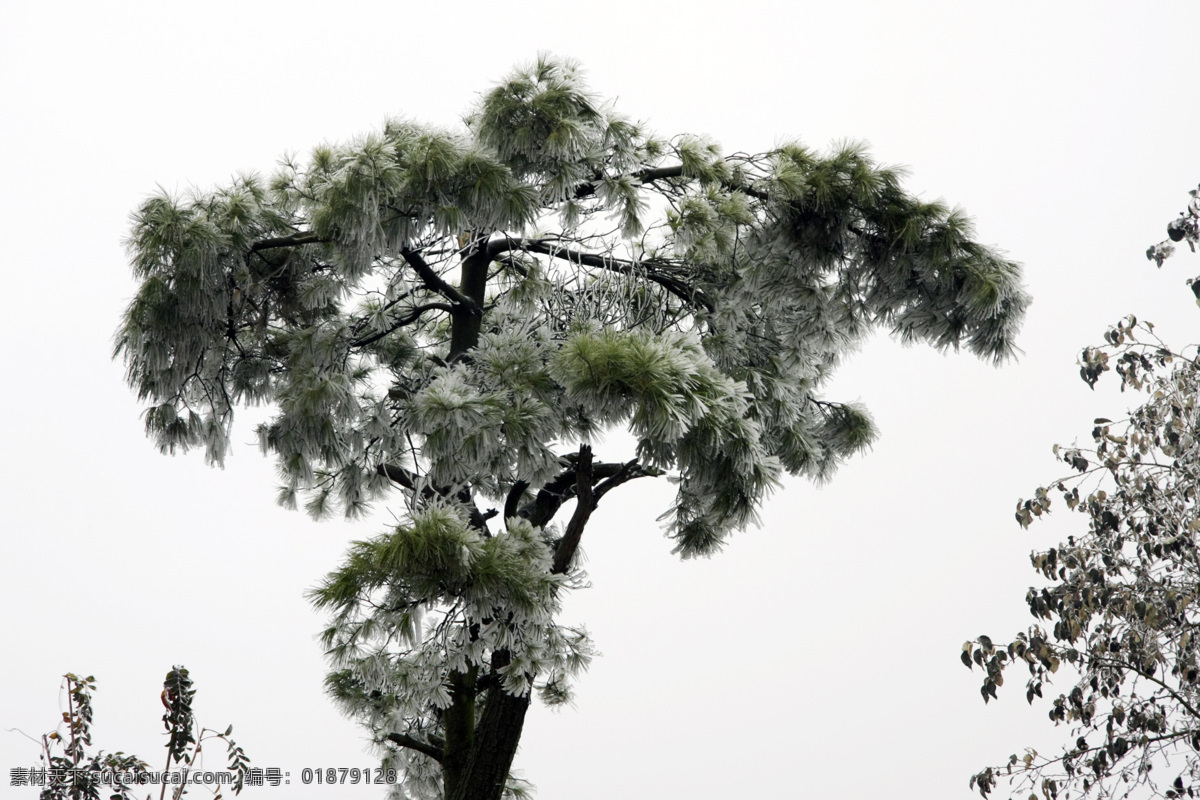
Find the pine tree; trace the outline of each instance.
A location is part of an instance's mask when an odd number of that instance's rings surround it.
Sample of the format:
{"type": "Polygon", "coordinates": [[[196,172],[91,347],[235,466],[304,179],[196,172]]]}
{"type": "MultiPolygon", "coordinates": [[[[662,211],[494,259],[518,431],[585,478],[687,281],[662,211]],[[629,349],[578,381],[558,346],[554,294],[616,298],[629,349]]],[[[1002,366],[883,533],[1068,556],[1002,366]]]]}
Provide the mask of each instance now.
{"type": "Polygon", "coordinates": [[[569,680],[593,654],[585,632],[555,622],[563,593],[582,584],[573,560],[591,513],[608,493],[634,479],[667,475],[678,487],[664,526],[683,557],[713,554],[730,532],[743,528],[784,472],[823,480],[875,435],[864,408],[823,398],[820,390],[846,353],[878,325],[905,341],[967,350],[997,363],[1008,357],[1027,301],[1017,265],[975,242],[965,215],[905,194],[897,171],[877,166],[857,144],[821,155],[794,143],[757,155],[723,155],[716,144],[690,135],[661,140],[590,95],[575,63],[545,57],[489,90],[454,133],[397,120],[350,144],[317,148],[307,162],[286,159],[271,179],[245,174],[226,187],[186,197],[154,196],[137,211],[128,245],[140,286],[117,336],[130,383],[147,403],[146,428],[166,453],[200,446],[214,463],[224,459],[235,405],[270,403],[278,413],[258,430],[262,449],[276,456],[284,478],[279,500],[319,516],[338,510],[353,517],[393,490],[406,502],[405,520],[388,534],[357,544],[312,598],[334,616],[324,638],[334,667],[327,686],[348,712],[363,720],[416,797],[482,800],[523,791],[508,774],[533,690],[552,704],[569,698],[569,680]],[[595,458],[590,444],[612,427],[630,431],[637,450],[611,462],[595,458]]]}

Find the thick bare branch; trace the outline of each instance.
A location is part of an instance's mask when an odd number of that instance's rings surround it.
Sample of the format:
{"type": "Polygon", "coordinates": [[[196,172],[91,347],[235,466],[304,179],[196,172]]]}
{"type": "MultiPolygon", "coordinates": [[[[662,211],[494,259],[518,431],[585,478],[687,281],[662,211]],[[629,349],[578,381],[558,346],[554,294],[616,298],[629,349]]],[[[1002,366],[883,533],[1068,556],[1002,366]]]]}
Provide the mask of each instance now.
{"type": "Polygon", "coordinates": [[[528,482],[519,480],[513,484],[507,495],[504,510],[504,519],[506,520],[519,514],[519,504],[529,486],[528,482]]]}
{"type": "Polygon", "coordinates": [[[362,347],[373,343],[383,338],[393,332],[416,321],[425,313],[432,310],[453,311],[454,307],[445,303],[435,302],[421,305],[415,308],[408,314],[398,320],[386,329],[370,336],[360,338],[351,342],[351,347],[362,347]]]}
{"type": "Polygon", "coordinates": [[[569,567],[576,551],[584,529],[596,505],[593,490],[593,454],[590,446],[584,443],[580,448],[575,470],[576,506],[563,537],[556,548],[551,572],[555,574],[565,573],[569,567]]]}
{"type": "Polygon", "coordinates": [[[427,288],[451,300],[457,305],[468,308],[475,314],[482,314],[481,309],[474,301],[446,282],[423,258],[419,252],[408,248],[401,248],[401,255],[418,275],[427,288]]]}
{"type": "Polygon", "coordinates": [[[330,239],[321,237],[311,231],[299,231],[287,236],[261,240],[253,244],[250,249],[251,254],[265,250],[299,246],[309,244],[330,242],[330,239]]]}
{"type": "Polygon", "coordinates": [[[486,537],[491,535],[485,523],[499,513],[493,509],[483,513],[477,508],[470,490],[464,487],[433,486],[421,482],[416,474],[405,468],[394,464],[381,464],[376,467],[377,472],[412,492],[418,492],[422,500],[431,500],[436,498],[451,499],[456,501],[467,511],[469,524],[482,532],[486,537]]]}
{"type": "MultiPolygon", "coordinates": [[[[660,180],[685,177],[682,164],[653,168],[647,168],[630,174],[630,177],[645,185],[660,180]]],[[[768,193],[743,184],[737,184],[730,182],[722,182],[726,189],[733,191],[738,191],[760,200],[770,199],[768,193]]],[[[594,195],[598,189],[595,181],[581,184],[576,188],[574,195],[576,199],[583,199],[594,195]]]]}
{"type": "MultiPolygon", "coordinates": [[[[576,484],[576,468],[572,466],[544,486],[532,501],[519,508],[516,515],[527,519],[536,527],[543,527],[550,522],[563,503],[575,496],[576,484]]],[[[592,464],[592,474],[595,479],[605,479],[615,475],[625,466],[620,463],[597,462],[592,464]]]]}
{"type": "Polygon", "coordinates": [[[623,465],[619,471],[611,477],[603,481],[596,486],[593,493],[594,502],[598,504],[599,500],[608,492],[629,481],[641,477],[654,477],[662,474],[662,470],[642,467],[636,458],[623,465]]]}
{"type": "Polygon", "coordinates": [[[403,734],[393,732],[387,734],[386,739],[401,746],[417,751],[433,759],[439,763],[442,761],[442,751],[433,745],[419,740],[413,737],[403,734]]]}
{"type": "Polygon", "coordinates": [[[497,238],[488,244],[488,253],[491,258],[496,258],[511,250],[520,250],[561,259],[577,264],[623,274],[632,274],[639,268],[644,271],[646,279],[658,284],[689,305],[700,305],[711,310],[713,305],[699,291],[680,280],[654,271],[652,262],[640,262],[587,252],[546,242],[542,240],[513,237],[497,238]]]}
{"type": "MultiPolygon", "coordinates": [[[[658,180],[683,177],[683,165],[673,165],[668,167],[647,168],[631,174],[632,178],[643,184],[651,183],[658,180]]],[[[588,182],[579,185],[576,189],[574,195],[576,199],[582,199],[592,196],[597,190],[596,182],[588,182]]]]}

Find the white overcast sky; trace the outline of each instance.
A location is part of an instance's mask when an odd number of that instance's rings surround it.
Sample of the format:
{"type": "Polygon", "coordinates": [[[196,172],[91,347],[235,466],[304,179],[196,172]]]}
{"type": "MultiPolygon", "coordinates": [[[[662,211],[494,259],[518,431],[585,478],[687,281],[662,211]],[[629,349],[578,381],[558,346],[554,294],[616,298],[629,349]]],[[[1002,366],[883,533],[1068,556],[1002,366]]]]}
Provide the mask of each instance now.
{"type": "MultiPolygon", "coordinates": [[[[1083,527],[1064,513],[1026,533],[1012,519],[1015,500],[1060,474],[1049,447],[1087,438],[1094,415],[1117,416],[1128,402],[1104,383],[1092,394],[1078,378],[1075,355],[1127,312],[1155,320],[1176,343],[1195,341],[1198,313],[1184,280],[1200,271],[1200,259],[1183,253],[1158,272],[1144,256],[1200,178],[1196,76],[1200,5],[1193,2],[868,2],[606,3],[20,2],[0,6],[0,232],[3,242],[0,382],[0,796],[35,797],[35,790],[8,788],[8,769],[36,761],[32,736],[51,730],[60,712],[59,677],[68,670],[97,676],[96,745],[162,762],[160,681],[174,663],[192,670],[200,722],[234,731],[255,765],[291,771],[291,787],[248,790],[254,798],[329,797],[328,787],[299,787],[301,768],[373,765],[359,728],[336,712],[320,689],[325,667],[314,635],[323,623],[302,594],[336,564],[347,542],[384,530],[387,508],[370,521],[317,523],[274,506],[274,466],[257,452],[246,414],[226,470],[206,469],[199,454],[165,458],[142,436],[139,405],[110,357],[112,332],[134,289],[122,247],[130,210],[156,188],[208,187],[244,170],[270,171],[279,155],[371,130],[390,114],[453,127],[481,91],[543,50],[581,59],[594,89],[662,134],[708,133],[730,152],[763,150],[790,138],[821,147],[845,138],[866,139],[881,162],[908,166],[910,190],[966,207],[981,238],[1023,263],[1034,300],[1020,342],[1024,357],[999,369],[965,356],[902,347],[881,335],[841,371],[831,398],[866,402],[883,433],[875,448],[821,489],[793,479],[766,504],[761,529],[744,532],[714,559],[679,563],[654,520],[670,501],[669,486],[640,482],[605,500],[584,541],[593,588],[572,600],[567,615],[588,625],[603,655],[580,681],[575,709],[531,712],[517,765],[545,799],[765,797],[968,797],[968,775],[1030,744],[1046,747],[1064,739],[1014,679],[987,708],[958,656],[961,642],[985,632],[1000,640],[1027,626],[1028,553],[1083,527]]],[[[340,797],[378,798],[377,788],[341,788],[340,797]]]]}

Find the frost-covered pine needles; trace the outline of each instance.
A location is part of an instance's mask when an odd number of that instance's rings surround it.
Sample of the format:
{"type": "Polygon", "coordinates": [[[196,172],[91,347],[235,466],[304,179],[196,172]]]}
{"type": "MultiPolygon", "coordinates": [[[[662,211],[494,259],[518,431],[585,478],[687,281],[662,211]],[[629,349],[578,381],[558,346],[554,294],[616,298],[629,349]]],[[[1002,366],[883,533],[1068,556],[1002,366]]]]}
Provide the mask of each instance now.
{"type": "Polygon", "coordinates": [[[136,212],[127,245],[140,286],[116,337],[131,384],[147,403],[146,428],[164,451],[200,447],[218,464],[227,452],[235,406],[269,403],[276,413],[258,432],[262,449],[276,456],[283,479],[279,500],[319,516],[338,509],[353,516],[393,491],[405,500],[408,514],[392,533],[357,546],[313,597],[335,616],[326,638],[335,669],[329,686],[402,759],[417,796],[460,796],[491,767],[474,731],[491,715],[518,713],[495,693],[524,698],[535,683],[547,699],[566,699],[567,677],[584,666],[591,651],[583,632],[554,622],[561,593],[579,582],[572,560],[591,511],[606,494],[634,478],[666,475],[677,484],[676,500],[662,518],[677,551],[686,557],[714,553],[730,532],[745,527],[784,472],[823,480],[875,435],[866,410],[822,397],[822,387],[843,358],[874,326],[940,348],[965,348],[990,361],[1008,358],[1027,299],[1017,265],[974,241],[965,215],[905,194],[896,171],[880,167],[856,144],[822,155],[793,143],[766,153],[725,155],[715,143],[694,136],[660,139],[590,94],[572,62],[545,57],[488,91],[455,132],[395,120],[359,140],[317,148],[307,160],[287,158],[270,178],[248,174],[215,191],[151,197],[136,212]],[[637,449],[601,460],[590,448],[607,429],[630,431],[637,449]]]}

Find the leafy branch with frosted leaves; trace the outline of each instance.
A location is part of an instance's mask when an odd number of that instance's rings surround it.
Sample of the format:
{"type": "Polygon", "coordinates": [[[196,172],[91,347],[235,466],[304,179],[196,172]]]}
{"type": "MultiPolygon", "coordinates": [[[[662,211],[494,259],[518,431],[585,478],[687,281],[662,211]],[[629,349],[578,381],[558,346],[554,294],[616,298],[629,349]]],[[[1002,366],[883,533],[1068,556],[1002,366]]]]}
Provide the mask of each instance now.
{"type": "MultiPolygon", "coordinates": [[[[221,734],[203,727],[197,732],[192,711],[192,700],[195,694],[187,669],[176,665],[165,677],[162,694],[164,727],[168,737],[166,767],[156,780],[151,780],[150,765],[136,756],[100,751],[88,756],[87,748],[92,742],[91,730],[93,719],[92,697],[96,681],[92,676],[82,677],[70,672],[64,676],[63,686],[67,694],[67,710],[63,712],[60,728],[41,737],[42,752],[41,759],[47,770],[39,800],[98,800],[102,796],[114,800],[132,800],[134,792],[152,783],[160,783],[159,800],[165,800],[169,784],[161,778],[174,766],[179,772],[179,782],[172,785],[170,798],[177,800],[185,796],[189,787],[186,774],[198,765],[205,740],[218,739],[226,744],[229,772],[235,777],[230,785],[235,795],[240,793],[250,772],[249,759],[232,738],[232,725],[221,734]]],[[[223,796],[221,786],[207,788],[217,800],[223,796]]]]}
{"type": "Polygon", "coordinates": [[[214,191],[152,197],[136,212],[128,244],[139,287],[116,338],[131,384],[147,404],[146,427],[165,453],[199,446],[215,464],[226,456],[235,406],[271,403],[277,414],[258,430],[261,448],[276,456],[283,478],[280,501],[320,517],[337,509],[352,517],[395,490],[408,514],[391,533],[354,545],[344,563],[312,595],[334,618],[324,637],[334,667],[328,687],[348,711],[363,720],[416,797],[497,798],[510,782],[510,768],[533,687],[552,703],[569,699],[569,680],[593,653],[584,631],[555,621],[562,595],[585,581],[574,561],[585,528],[602,497],[631,480],[664,475],[677,491],[662,520],[677,552],[686,557],[715,553],[729,534],[755,521],[757,509],[785,472],[823,481],[876,434],[863,407],[822,397],[822,387],[844,357],[880,326],[904,341],[969,351],[997,364],[1015,352],[1014,337],[1028,301],[1016,264],[975,241],[965,214],[906,194],[897,170],[877,166],[860,145],[844,144],[825,156],[793,142],[765,153],[724,155],[715,143],[691,135],[660,139],[590,94],[575,63],[544,56],[486,92],[456,132],[396,120],[350,143],[318,147],[307,161],[287,158],[270,178],[247,174],[214,191]],[[606,431],[629,430],[636,448],[601,461],[592,449],[606,431]]]}
{"type": "MultiPolygon", "coordinates": [[[[1138,395],[1142,404],[1121,419],[1096,418],[1090,447],[1053,448],[1056,455],[1070,467],[1073,475],[1037,489],[1032,498],[1018,502],[1016,516],[1022,528],[1048,513],[1055,498],[1088,520],[1087,530],[1050,549],[1031,553],[1032,566],[1049,585],[1029,589],[1026,600],[1037,623],[1005,645],[983,636],[963,644],[963,664],[983,667],[983,700],[996,697],[1007,670],[1018,665],[1028,671],[1026,698],[1032,705],[1062,666],[1068,666],[1070,688],[1055,696],[1048,714],[1054,724],[1069,726],[1074,740],[1050,757],[1031,749],[974,775],[969,783],[987,797],[1005,777],[1021,798],[1120,797],[1193,798],[1200,789],[1200,664],[1196,634],[1200,624],[1200,512],[1196,509],[1200,482],[1200,347],[1173,348],[1155,333],[1154,325],[1129,316],[1110,328],[1101,346],[1085,348],[1080,357],[1080,377],[1092,388],[1107,371],[1116,372],[1123,390],[1138,395]]],[[[1159,249],[1159,266],[1171,252],[1159,249]]]]}
{"type": "MultiPolygon", "coordinates": [[[[1156,262],[1157,266],[1161,267],[1166,259],[1175,254],[1175,244],[1184,240],[1192,252],[1196,252],[1197,243],[1200,242],[1200,187],[1189,191],[1191,199],[1185,211],[1181,212],[1178,218],[1170,222],[1167,227],[1168,238],[1148,248],[1146,254],[1148,259],[1156,262]]],[[[1193,289],[1200,299],[1200,282],[1192,281],[1193,289]]]]}

